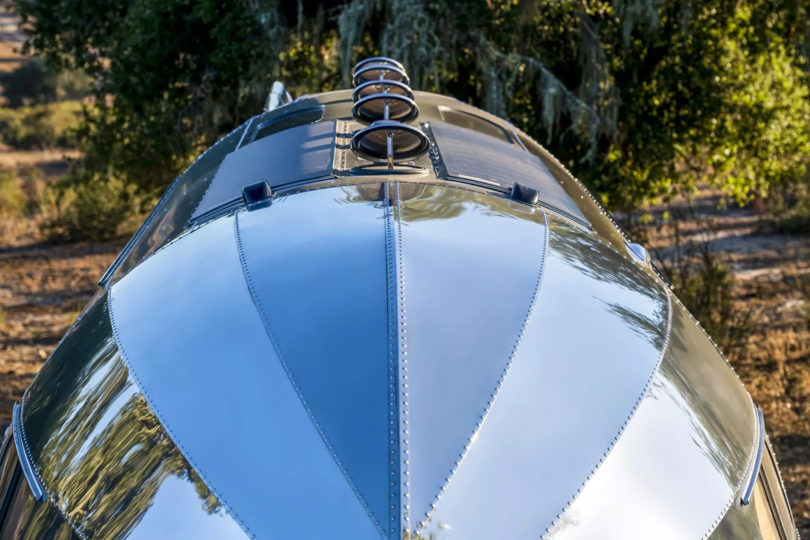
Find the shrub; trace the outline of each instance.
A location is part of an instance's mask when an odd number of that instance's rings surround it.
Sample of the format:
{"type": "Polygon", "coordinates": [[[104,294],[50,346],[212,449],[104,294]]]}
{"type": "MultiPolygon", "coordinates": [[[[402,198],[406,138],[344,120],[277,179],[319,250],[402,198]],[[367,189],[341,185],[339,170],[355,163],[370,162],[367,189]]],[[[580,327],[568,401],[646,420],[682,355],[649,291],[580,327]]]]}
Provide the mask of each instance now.
{"type": "Polygon", "coordinates": [[[19,184],[25,198],[26,204],[26,213],[31,214],[39,211],[44,192],[47,182],[45,173],[39,167],[29,167],[19,171],[17,175],[19,184]]]}
{"type": "Polygon", "coordinates": [[[12,109],[0,109],[0,139],[5,143],[17,149],[71,148],[76,146],[75,131],[81,119],[82,113],[82,105],[75,101],[66,101],[57,103],[12,109]]]}
{"type": "Polygon", "coordinates": [[[58,72],[45,66],[43,62],[37,59],[32,59],[22,64],[14,70],[8,73],[0,74],[0,86],[2,86],[2,94],[6,99],[9,106],[14,108],[48,103],[60,100],[74,100],[82,98],[89,93],[91,86],[91,79],[82,73],[69,70],[58,72]]]}
{"type": "Polygon", "coordinates": [[[131,231],[139,219],[144,198],[137,194],[136,188],[117,177],[84,179],[78,180],[69,176],[45,190],[42,207],[44,218],[41,228],[48,240],[56,242],[81,241],[97,241],[112,238],[131,231]]]}
{"type": "Polygon", "coordinates": [[[24,192],[20,185],[16,171],[8,171],[0,173],[0,216],[7,217],[16,217],[23,213],[26,207],[27,200],[24,192]]]}

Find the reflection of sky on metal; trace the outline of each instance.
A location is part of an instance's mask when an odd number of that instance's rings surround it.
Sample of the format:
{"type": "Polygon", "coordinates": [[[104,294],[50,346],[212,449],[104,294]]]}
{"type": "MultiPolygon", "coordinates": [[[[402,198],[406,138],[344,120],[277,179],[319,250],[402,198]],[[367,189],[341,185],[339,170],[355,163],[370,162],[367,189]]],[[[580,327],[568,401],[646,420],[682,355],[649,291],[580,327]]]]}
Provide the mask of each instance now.
{"type": "MultiPolygon", "coordinates": [[[[251,254],[257,244],[238,246],[235,217],[227,216],[215,220],[159,252],[112,287],[112,314],[118,333],[116,337],[131,370],[164,425],[201,477],[253,534],[270,537],[327,537],[335,530],[351,531],[353,538],[371,538],[379,533],[336,462],[334,448],[326,447],[310,410],[305,409],[266,327],[266,321],[256,306],[262,295],[251,286],[251,254]]],[[[342,189],[306,192],[254,212],[266,216],[286,206],[304,205],[322,197],[341,197],[342,189]]],[[[307,325],[305,339],[318,340],[318,330],[307,325]]],[[[332,206],[328,209],[349,208],[349,212],[370,203],[332,206]]],[[[288,289],[281,292],[295,297],[301,291],[288,289]]],[[[339,228],[340,220],[326,224],[339,228]]],[[[342,359],[330,357],[319,360],[334,361],[342,359]]]]}
{"type": "Polygon", "coordinates": [[[679,304],[674,304],[672,331],[667,352],[648,392],[626,430],[604,462],[547,536],[556,540],[602,537],[607,529],[617,538],[646,537],[681,539],[704,537],[734,498],[748,467],[753,437],[753,412],[750,400],[732,372],[707,338],[691,320],[679,304]],[[633,508],[632,517],[627,514],[627,508],[633,508]]]}
{"type": "Polygon", "coordinates": [[[445,485],[453,482],[451,473],[477,429],[511,359],[541,279],[546,247],[546,226],[543,212],[523,213],[509,207],[507,200],[473,194],[466,190],[428,185],[420,196],[400,204],[398,210],[401,274],[398,278],[403,289],[404,319],[407,325],[407,355],[399,360],[406,365],[408,381],[408,448],[410,493],[410,522],[413,527],[424,519],[445,485]]]}
{"type": "Polygon", "coordinates": [[[659,361],[668,325],[667,294],[635,265],[581,229],[552,218],[546,263],[538,296],[511,366],[472,445],[441,496],[424,532],[460,539],[518,538],[535,537],[548,527],[611,447],[642,394],[659,361]]]}
{"type": "Polygon", "coordinates": [[[219,538],[223,536],[242,536],[243,532],[184,459],[150,410],[131,378],[113,341],[106,301],[103,297],[85,315],[74,331],[39,374],[27,395],[24,408],[27,439],[43,481],[74,526],[93,537],[115,538],[131,534],[135,537],[154,538],[163,525],[194,531],[193,538],[219,538]],[[148,531],[141,529],[145,522],[150,527],[148,531]]]}
{"type": "Polygon", "coordinates": [[[636,531],[670,516],[673,534],[696,530],[738,480],[750,444],[749,399],[715,349],[679,306],[674,306],[671,339],[667,341],[670,308],[666,292],[644,269],[582,227],[548,212],[461,187],[391,182],[310,190],[276,198],[269,207],[217,218],[154,255],[112,287],[109,305],[102,300],[89,312],[34,382],[24,409],[32,451],[45,479],[72,517],[101,536],[130,530],[147,536],[162,526],[206,527],[214,537],[242,533],[238,522],[226,514],[225,505],[256,535],[324,537],[336,530],[354,538],[373,538],[390,521],[399,522],[400,485],[410,496],[406,525],[413,528],[430,513],[424,532],[450,539],[516,538],[541,534],[582,488],[553,533],[577,536],[611,520],[636,531]],[[409,426],[404,446],[388,423],[398,420],[397,389],[407,394],[409,426]],[[649,516],[621,522],[620,504],[632,505],[649,516]],[[690,498],[698,480],[709,483],[699,497],[690,498]],[[175,500],[180,511],[169,515],[163,501],[175,500]],[[395,461],[398,456],[408,461],[402,472],[395,461]],[[668,342],[663,365],[654,373],[668,342]],[[118,333],[112,338],[111,315],[118,333]]]}
{"type": "Polygon", "coordinates": [[[399,523],[399,514],[391,509],[391,498],[398,509],[398,491],[389,487],[390,476],[398,476],[398,469],[392,470],[389,453],[389,340],[387,288],[386,239],[382,204],[360,200],[344,205],[346,191],[342,189],[325,189],[300,194],[265,209],[237,214],[237,239],[249,288],[276,353],[323,439],[373,520],[387,526],[389,522],[399,523]]]}
{"type": "Polygon", "coordinates": [[[206,510],[194,485],[185,478],[178,476],[169,476],[160,485],[153,497],[152,503],[144,513],[137,527],[128,538],[150,540],[160,538],[187,538],[191,539],[210,538],[231,538],[244,536],[242,531],[232,518],[223,512],[212,513],[208,519],[188,520],[186,516],[200,514],[206,510]]]}

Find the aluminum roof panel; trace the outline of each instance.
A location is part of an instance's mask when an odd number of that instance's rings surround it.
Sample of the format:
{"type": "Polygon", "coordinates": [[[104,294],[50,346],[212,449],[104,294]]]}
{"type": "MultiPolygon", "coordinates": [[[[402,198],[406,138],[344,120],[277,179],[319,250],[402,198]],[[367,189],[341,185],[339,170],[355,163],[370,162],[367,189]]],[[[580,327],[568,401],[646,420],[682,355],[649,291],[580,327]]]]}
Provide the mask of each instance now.
{"type": "Polygon", "coordinates": [[[552,220],[543,280],[534,307],[507,374],[471,446],[444,491],[424,531],[437,533],[446,528],[448,537],[469,540],[497,538],[534,538],[541,535],[578,491],[619,436],[634,411],[660,361],[666,341],[668,310],[666,293],[645,273],[589,234],[557,220],[552,220]]]}
{"type": "Polygon", "coordinates": [[[473,437],[510,362],[543,272],[546,238],[543,211],[522,214],[509,206],[508,201],[447,187],[429,186],[418,197],[400,203],[398,211],[400,282],[407,335],[403,336],[407,354],[401,354],[400,363],[407,374],[407,436],[410,518],[411,526],[423,520],[473,437]]]}
{"type": "MultiPolygon", "coordinates": [[[[547,528],[597,469],[628,427],[666,348],[669,311],[666,293],[641,265],[600,241],[592,232],[556,217],[545,227],[543,210],[459,186],[388,182],[380,188],[330,187],[281,195],[265,208],[216,219],[163,248],[112,287],[112,313],[119,331],[118,342],[155,412],[204,481],[257,536],[325,537],[335,529],[353,537],[379,537],[380,513],[399,521],[399,529],[385,535],[399,538],[429,513],[427,534],[441,523],[446,538],[535,537],[547,528]],[[385,450],[400,461],[396,467],[380,458],[385,450]],[[266,306],[265,321],[256,305],[266,306]]],[[[730,432],[727,440],[739,450],[743,444],[730,432]]],[[[699,377],[698,372],[683,370],[685,378],[699,377]]]]}
{"type": "Polygon", "coordinates": [[[270,207],[237,214],[238,235],[243,264],[251,291],[275,350],[324,439],[378,526],[383,529],[392,521],[398,525],[398,514],[390,508],[392,499],[398,504],[398,491],[389,497],[389,418],[396,419],[396,410],[389,410],[389,342],[386,258],[386,232],[381,203],[349,199],[352,190],[325,189],[281,199],[270,207]]]}
{"type": "Polygon", "coordinates": [[[731,502],[736,499],[740,484],[744,481],[755,450],[755,416],[751,400],[719,353],[681,305],[674,303],[673,308],[672,335],[662,364],[632,422],[605,461],[551,530],[548,537],[556,540],[595,538],[608,529],[621,539],[630,537],[672,539],[705,537],[731,502]],[[633,519],[627,519],[627,508],[634,508],[633,519]]]}
{"type": "Polygon", "coordinates": [[[275,353],[249,291],[238,254],[233,217],[221,218],[174,242],[139,266],[111,288],[111,312],[119,346],[133,376],[160,420],[195,470],[252,534],[265,538],[326,538],[339,529],[354,538],[377,538],[378,534],[317,431],[275,353]]]}

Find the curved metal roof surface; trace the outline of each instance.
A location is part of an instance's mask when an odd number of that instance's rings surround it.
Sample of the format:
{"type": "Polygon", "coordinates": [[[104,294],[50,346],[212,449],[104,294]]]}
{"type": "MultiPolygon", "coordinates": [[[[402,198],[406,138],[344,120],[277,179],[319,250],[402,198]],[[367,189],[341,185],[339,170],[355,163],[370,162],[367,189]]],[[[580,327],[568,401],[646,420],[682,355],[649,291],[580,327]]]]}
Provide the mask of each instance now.
{"type": "MultiPolygon", "coordinates": [[[[409,170],[388,172],[366,168],[346,147],[351,125],[345,91],[303,99],[285,112],[259,116],[223,139],[182,176],[109,273],[116,276],[88,321],[83,321],[36,381],[23,404],[31,456],[49,493],[79,531],[123,531],[148,537],[150,529],[132,523],[159,523],[156,513],[112,519],[104,513],[116,505],[81,496],[84,477],[115,479],[116,459],[101,466],[82,440],[106,440],[114,425],[148,425],[151,443],[129,436],[120,464],[156,440],[173,442],[167,451],[144,458],[165,482],[169,471],[186,470],[185,480],[154,492],[194,504],[193,491],[205,500],[206,518],[194,517],[193,527],[214,536],[248,535],[263,538],[402,538],[409,535],[468,540],[499,538],[591,538],[610,528],[620,537],[707,537],[733,502],[752,465],[759,431],[750,399],[719,352],[648,265],[627,251],[624,238],[579,184],[518,131],[458,102],[424,93],[417,95],[433,149],[409,170]],[[249,210],[235,202],[241,188],[268,174],[278,195],[266,206],[249,210]],[[506,189],[516,177],[540,189],[539,207],[509,200],[506,189]],[[101,350],[80,349],[93,332],[104,339],[101,350]],[[70,388],[68,381],[84,390],[49,395],[48,385],[70,388]],[[292,119],[289,110],[303,112],[304,124],[292,119]],[[94,358],[90,365],[74,365],[82,355],[94,358]]],[[[97,500],[122,501],[126,493],[106,493],[97,500]]],[[[172,517],[182,529],[185,511],[172,517]]]]}
{"type": "MultiPolygon", "coordinates": [[[[381,201],[368,200],[356,186],[309,190],[276,199],[271,206],[217,218],[158,252],[110,288],[110,312],[118,345],[130,371],[159,418],[192,466],[247,530],[258,537],[325,537],[336,529],[355,539],[450,528],[454,538],[534,537],[551,528],[554,535],[587,536],[588,526],[600,523],[605,502],[627,480],[628,464],[599,467],[606,455],[638,459],[641,444],[660,443],[673,451],[652,456],[650,483],[666,479],[670,463],[702,476],[704,518],[689,517],[690,532],[708,528],[727,503],[746,469],[753,437],[751,402],[707,340],[671,301],[667,291],[642,269],[582,227],[541,210],[449,185],[421,185],[404,200],[405,183],[387,182],[381,201]],[[691,386],[668,391],[685,369],[682,348],[687,347],[717,372],[702,380],[722,396],[705,419],[690,411],[703,406],[691,386]],[[668,372],[658,367],[667,354],[677,356],[668,372]],[[631,437],[652,413],[639,443],[631,437]],[[651,413],[665,394],[675,402],[651,413]],[[703,424],[704,447],[693,442],[703,424]]],[[[676,477],[655,491],[677,497],[693,487],[676,477]]],[[[661,520],[691,514],[661,511],[661,520]]]]}

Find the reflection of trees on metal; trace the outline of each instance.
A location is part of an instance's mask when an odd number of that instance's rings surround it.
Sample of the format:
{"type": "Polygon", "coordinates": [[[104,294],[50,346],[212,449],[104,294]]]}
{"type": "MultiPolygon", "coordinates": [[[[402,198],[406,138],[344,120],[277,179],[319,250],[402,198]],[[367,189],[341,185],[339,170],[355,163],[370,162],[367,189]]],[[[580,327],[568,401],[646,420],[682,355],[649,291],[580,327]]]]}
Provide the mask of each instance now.
{"type": "Polygon", "coordinates": [[[148,513],[161,488],[172,478],[186,482],[200,500],[200,507],[206,514],[217,514],[223,507],[180,453],[147,404],[129,375],[112,336],[106,302],[100,301],[87,313],[71,338],[59,348],[57,355],[39,375],[25,405],[26,424],[35,430],[26,434],[44,480],[73,524],[89,537],[104,538],[122,537],[136,529],[148,513]],[[38,388],[48,388],[48,392],[39,392],[38,388]]]}

